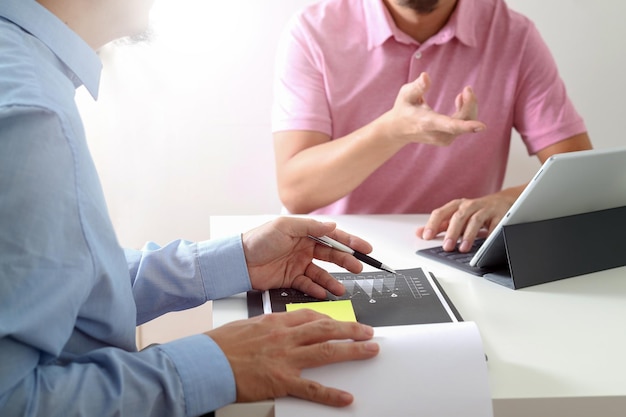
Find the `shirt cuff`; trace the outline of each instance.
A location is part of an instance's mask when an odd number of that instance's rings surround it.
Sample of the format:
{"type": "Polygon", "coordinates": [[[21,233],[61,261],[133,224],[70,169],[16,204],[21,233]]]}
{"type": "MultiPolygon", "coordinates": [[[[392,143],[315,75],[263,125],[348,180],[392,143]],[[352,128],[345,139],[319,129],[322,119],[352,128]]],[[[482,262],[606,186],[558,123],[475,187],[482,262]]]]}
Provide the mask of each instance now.
{"type": "Polygon", "coordinates": [[[186,413],[187,416],[197,416],[220,408],[236,401],[236,385],[233,373],[229,362],[222,350],[208,335],[194,335],[157,346],[172,360],[179,375],[183,389],[186,413]]]}
{"type": "Polygon", "coordinates": [[[241,235],[200,242],[197,245],[198,261],[200,272],[204,285],[207,299],[212,300],[222,298],[247,291],[252,288],[249,276],[242,244],[241,235]]]}

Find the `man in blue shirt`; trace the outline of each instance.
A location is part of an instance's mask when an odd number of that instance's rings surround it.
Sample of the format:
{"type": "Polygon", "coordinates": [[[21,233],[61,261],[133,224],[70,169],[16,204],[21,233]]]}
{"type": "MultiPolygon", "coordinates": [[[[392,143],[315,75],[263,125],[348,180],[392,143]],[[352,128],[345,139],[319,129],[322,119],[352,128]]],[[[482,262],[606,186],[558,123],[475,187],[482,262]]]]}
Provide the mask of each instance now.
{"type": "Polygon", "coordinates": [[[345,289],[311,260],[315,258],[336,263],[357,274],[363,266],[351,255],[314,244],[307,236],[329,235],[363,252],[372,251],[369,243],[335,228],[334,224],[305,219],[281,218],[237,237],[196,243],[177,240],[163,247],[150,243],[141,251],[121,249],[114,233],[74,99],[75,89],[83,84],[96,99],[101,66],[95,50],[118,37],[133,34],[144,29],[152,0],[1,0],[0,5],[0,416],[197,416],[233,402],[252,401],[290,395],[340,407],[352,402],[351,394],[299,378],[302,369],[339,361],[372,358],[379,351],[369,326],[335,321],[311,311],[276,314],[233,323],[208,332],[137,352],[135,341],[135,326],[170,311],[190,308],[211,300],[248,290],[290,286],[322,298],[327,290],[340,295],[345,289]],[[336,339],[354,342],[328,343],[336,339]]]}

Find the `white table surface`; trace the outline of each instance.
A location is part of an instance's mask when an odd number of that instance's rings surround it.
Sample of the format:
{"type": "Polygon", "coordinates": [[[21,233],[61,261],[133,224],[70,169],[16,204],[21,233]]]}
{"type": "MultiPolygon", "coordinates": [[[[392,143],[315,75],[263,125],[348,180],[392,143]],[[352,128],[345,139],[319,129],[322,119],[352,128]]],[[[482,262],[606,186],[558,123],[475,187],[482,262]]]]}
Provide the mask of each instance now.
{"type": "MultiPolygon", "coordinates": [[[[314,216],[318,219],[335,221],[340,228],[368,240],[375,247],[371,255],[395,269],[423,267],[433,272],[464,319],[478,324],[489,361],[490,383],[496,416],[626,416],[626,272],[626,268],[618,268],[517,290],[510,289],[415,254],[416,250],[441,244],[440,240],[425,242],[415,236],[415,229],[426,221],[427,215],[340,215],[336,216],[314,216]]],[[[277,216],[212,216],[210,222],[211,237],[215,238],[244,232],[277,216]]],[[[215,302],[213,306],[214,327],[247,316],[245,293],[215,302]]],[[[272,416],[271,402],[259,403],[257,414],[246,405],[247,415],[272,416]]],[[[342,271],[338,266],[322,263],[330,271],[342,271]]],[[[220,416],[227,416],[234,405],[223,410],[220,416]]],[[[242,416],[241,409],[233,414],[242,416]]],[[[366,264],[364,270],[374,270],[366,264]]]]}

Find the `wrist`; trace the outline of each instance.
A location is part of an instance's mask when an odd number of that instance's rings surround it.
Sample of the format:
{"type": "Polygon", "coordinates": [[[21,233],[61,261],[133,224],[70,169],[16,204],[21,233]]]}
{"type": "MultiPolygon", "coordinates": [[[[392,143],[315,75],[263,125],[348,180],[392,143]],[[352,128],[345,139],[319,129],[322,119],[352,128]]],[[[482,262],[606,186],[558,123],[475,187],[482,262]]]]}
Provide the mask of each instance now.
{"type": "Polygon", "coordinates": [[[525,185],[521,185],[501,190],[498,194],[499,195],[507,202],[511,205],[516,201],[525,188],[527,184],[523,184],[525,185]]]}
{"type": "Polygon", "coordinates": [[[412,142],[409,136],[401,134],[398,130],[399,123],[397,119],[394,115],[393,110],[389,110],[369,124],[372,138],[375,138],[378,144],[383,144],[394,153],[398,151],[408,144],[412,142]]]}

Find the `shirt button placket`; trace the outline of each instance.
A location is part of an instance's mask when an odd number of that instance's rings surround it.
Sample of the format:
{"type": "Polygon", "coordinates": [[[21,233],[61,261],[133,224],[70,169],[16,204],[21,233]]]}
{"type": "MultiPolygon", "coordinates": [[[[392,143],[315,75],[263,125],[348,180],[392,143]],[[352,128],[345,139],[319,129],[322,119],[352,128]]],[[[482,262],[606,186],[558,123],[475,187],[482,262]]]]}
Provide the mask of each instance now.
{"type": "Polygon", "coordinates": [[[419,51],[414,52],[413,56],[410,63],[410,68],[407,82],[411,82],[416,79],[423,70],[423,64],[421,61],[423,55],[421,51],[417,50],[419,51]]]}

